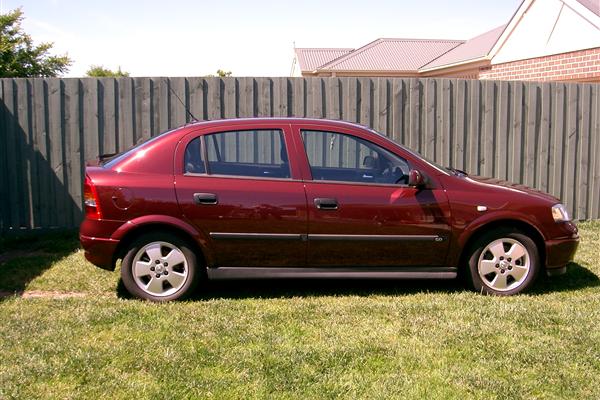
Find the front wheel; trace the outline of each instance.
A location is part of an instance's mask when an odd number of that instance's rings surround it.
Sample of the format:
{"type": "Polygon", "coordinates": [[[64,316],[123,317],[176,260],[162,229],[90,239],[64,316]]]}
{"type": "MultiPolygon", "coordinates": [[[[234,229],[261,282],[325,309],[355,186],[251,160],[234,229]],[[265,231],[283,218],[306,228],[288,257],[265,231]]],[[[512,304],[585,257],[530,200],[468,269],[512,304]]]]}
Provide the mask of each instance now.
{"type": "Polygon", "coordinates": [[[154,301],[167,301],[185,298],[192,293],[197,284],[198,272],[197,257],[186,241],[175,235],[164,233],[151,233],[140,236],[132,243],[123,259],[121,270],[121,274],[124,285],[131,294],[139,298],[154,301]]]}
{"type": "Polygon", "coordinates": [[[540,260],[538,248],[533,240],[528,236],[519,231],[508,229],[498,229],[482,235],[472,247],[469,260],[469,269],[472,285],[475,290],[483,293],[497,295],[510,295],[519,293],[529,288],[534,282],[540,268],[540,260]]]}

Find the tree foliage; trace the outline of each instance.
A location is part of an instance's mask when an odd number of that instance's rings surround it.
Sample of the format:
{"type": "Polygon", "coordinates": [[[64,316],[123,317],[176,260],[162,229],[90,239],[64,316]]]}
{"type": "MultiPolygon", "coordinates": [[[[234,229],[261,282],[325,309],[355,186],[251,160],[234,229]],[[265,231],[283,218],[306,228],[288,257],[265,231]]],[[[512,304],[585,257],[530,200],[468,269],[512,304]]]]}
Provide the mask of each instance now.
{"type": "Polygon", "coordinates": [[[49,53],[54,44],[48,42],[34,45],[31,36],[24,32],[21,26],[23,18],[23,13],[20,8],[14,10],[0,15],[0,77],[53,77],[67,72],[72,61],[67,55],[57,56],[49,53]]]}
{"type": "Polygon", "coordinates": [[[228,77],[232,76],[232,72],[231,71],[227,71],[220,69],[218,69],[216,73],[216,75],[210,74],[206,76],[209,77],[228,77]]]}
{"type": "Polygon", "coordinates": [[[227,77],[232,76],[232,72],[230,71],[225,71],[221,69],[218,69],[217,72],[217,76],[220,77],[227,77]]]}
{"type": "Polygon", "coordinates": [[[92,77],[128,77],[130,76],[129,72],[122,71],[120,65],[116,71],[111,70],[100,65],[91,65],[86,74],[87,76],[92,77]]]}

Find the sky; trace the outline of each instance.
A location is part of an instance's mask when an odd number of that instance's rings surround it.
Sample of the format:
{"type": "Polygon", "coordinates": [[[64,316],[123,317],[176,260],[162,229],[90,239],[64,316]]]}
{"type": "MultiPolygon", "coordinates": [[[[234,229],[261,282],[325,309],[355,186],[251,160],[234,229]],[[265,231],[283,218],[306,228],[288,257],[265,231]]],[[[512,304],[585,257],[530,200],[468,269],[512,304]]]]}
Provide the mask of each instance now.
{"type": "Polygon", "coordinates": [[[295,47],[360,47],[380,37],[405,38],[467,39],[506,23],[516,10],[522,0],[453,0],[405,1],[379,0],[359,1],[351,0],[263,1],[220,0],[204,1],[178,0],[163,1],[107,0],[97,1],[77,0],[0,0],[3,13],[21,6],[25,17],[23,27],[37,43],[50,41],[54,43],[53,54],[67,54],[74,61],[66,77],[84,76],[90,65],[100,65],[113,69],[120,67],[134,76],[202,76],[216,73],[217,69],[232,71],[234,76],[289,76],[295,47]]]}

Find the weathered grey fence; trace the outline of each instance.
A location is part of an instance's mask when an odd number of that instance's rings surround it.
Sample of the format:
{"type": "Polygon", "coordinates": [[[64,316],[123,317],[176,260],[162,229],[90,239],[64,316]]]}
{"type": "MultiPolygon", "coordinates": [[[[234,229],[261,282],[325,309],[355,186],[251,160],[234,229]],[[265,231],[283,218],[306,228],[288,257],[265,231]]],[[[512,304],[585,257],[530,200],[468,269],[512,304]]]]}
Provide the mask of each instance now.
{"type": "Polygon", "coordinates": [[[600,218],[600,84],[535,83],[441,79],[358,78],[76,78],[70,79],[1,79],[0,124],[0,228],[3,232],[22,229],[77,226],[82,216],[82,177],[85,161],[98,155],[123,150],[146,138],[190,121],[177,95],[198,119],[208,119],[263,116],[292,116],[340,119],[368,125],[436,161],[475,173],[524,183],[562,198],[577,219],[600,218]]]}

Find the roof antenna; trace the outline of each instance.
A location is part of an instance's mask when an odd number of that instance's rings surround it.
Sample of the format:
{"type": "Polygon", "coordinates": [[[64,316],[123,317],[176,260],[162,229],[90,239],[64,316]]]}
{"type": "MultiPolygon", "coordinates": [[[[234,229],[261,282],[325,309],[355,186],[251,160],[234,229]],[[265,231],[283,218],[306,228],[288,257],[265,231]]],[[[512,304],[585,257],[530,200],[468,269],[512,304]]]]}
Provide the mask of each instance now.
{"type": "Polygon", "coordinates": [[[167,85],[171,93],[174,95],[184,108],[186,112],[186,114],[190,116],[191,118],[190,123],[197,122],[198,122],[198,120],[191,112],[185,104],[177,94],[172,88],[169,80],[167,85]]]}

